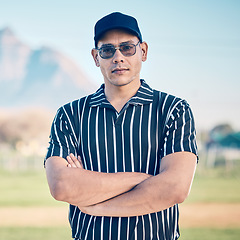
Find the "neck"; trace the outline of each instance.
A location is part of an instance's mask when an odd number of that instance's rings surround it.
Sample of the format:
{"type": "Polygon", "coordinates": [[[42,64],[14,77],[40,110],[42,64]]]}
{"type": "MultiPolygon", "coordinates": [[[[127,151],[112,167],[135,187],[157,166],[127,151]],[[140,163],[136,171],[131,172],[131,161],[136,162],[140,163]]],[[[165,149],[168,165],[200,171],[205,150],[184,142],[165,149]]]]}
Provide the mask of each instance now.
{"type": "Polygon", "coordinates": [[[105,94],[107,99],[118,112],[120,112],[124,105],[136,94],[138,90],[141,85],[141,81],[139,80],[140,81],[135,81],[130,84],[119,86],[114,85],[108,86],[108,84],[105,84],[105,94]]]}

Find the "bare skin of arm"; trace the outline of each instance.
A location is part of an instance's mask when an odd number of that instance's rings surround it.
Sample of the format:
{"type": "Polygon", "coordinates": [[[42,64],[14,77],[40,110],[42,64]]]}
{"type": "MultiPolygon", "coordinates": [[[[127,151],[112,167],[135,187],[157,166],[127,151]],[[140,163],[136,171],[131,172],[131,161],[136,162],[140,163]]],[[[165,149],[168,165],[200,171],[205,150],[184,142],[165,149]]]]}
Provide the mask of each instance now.
{"type": "Polygon", "coordinates": [[[68,163],[64,158],[56,157],[51,157],[47,159],[46,164],[46,170],[47,178],[51,194],[57,200],[67,202],[73,205],[87,206],[99,203],[110,199],[130,190],[138,184],[143,181],[150,177],[150,175],[142,173],[123,172],[115,173],[106,173],[91,171],[83,169],[80,159],[76,159],[72,154],[67,157],[68,163]]]}
{"type": "Polygon", "coordinates": [[[189,193],[194,175],[196,166],[196,157],[194,154],[187,152],[181,152],[168,155],[163,158],[161,162],[161,169],[159,174],[151,177],[140,183],[133,189],[116,197],[95,205],[87,207],[78,206],[84,212],[91,215],[100,216],[117,216],[119,217],[136,216],[147,214],[160,211],[170,207],[185,200],[189,193]]]}

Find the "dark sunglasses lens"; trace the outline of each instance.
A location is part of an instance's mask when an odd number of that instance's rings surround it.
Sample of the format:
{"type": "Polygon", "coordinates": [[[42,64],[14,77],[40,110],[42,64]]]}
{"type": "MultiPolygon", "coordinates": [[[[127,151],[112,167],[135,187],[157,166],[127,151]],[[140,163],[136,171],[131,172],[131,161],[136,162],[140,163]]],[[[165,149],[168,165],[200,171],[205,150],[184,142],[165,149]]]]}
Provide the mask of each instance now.
{"type": "Polygon", "coordinates": [[[116,50],[115,49],[113,45],[112,47],[110,46],[108,47],[104,47],[100,49],[100,56],[105,59],[107,59],[113,57],[114,54],[116,50]]]}
{"type": "MultiPolygon", "coordinates": [[[[104,59],[108,59],[113,57],[116,51],[116,48],[113,46],[105,46],[99,49],[100,56],[104,59]]],[[[133,56],[136,52],[136,46],[138,45],[130,44],[122,44],[124,45],[120,45],[119,49],[121,53],[125,56],[133,56]]]]}
{"type": "Polygon", "coordinates": [[[135,45],[130,44],[128,45],[124,45],[120,46],[120,50],[123,55],[126,56],[131,56],[135,54],[136,49],[135,45]]]}

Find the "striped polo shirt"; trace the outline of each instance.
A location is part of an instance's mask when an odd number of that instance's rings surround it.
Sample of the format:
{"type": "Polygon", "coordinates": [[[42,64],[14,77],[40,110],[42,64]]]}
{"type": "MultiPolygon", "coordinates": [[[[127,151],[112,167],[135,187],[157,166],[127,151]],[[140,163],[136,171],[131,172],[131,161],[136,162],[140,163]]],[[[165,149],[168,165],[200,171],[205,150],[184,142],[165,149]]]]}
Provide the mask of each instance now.
{"type": "MultiPolygon", "coordinates": [[[[118,113],[106,98],[104,91],[104,84],[93,94],[67,104],[61,107],[58,111],[52,125],[50,139],[50,143],[46,157],[46,159],[52,156],[58,156],[65,158],[71,153],[76,155],[80,155],[85,169],[89,170],[109,173],[120,172],[140,172],[154,175],[159,174],[161,160],[164,156],[176,152],[186,151],[191,152],[197,155],[194,120],[190,107],[186,101],[171,95],[150,88],[144,80],[141,80],[141,85],[138,91],[125,105],[118,113]]],[[[72,230],[72,236],[74,239],[129,240],[157,239],[166,240],[173,240],[178,239],[179,235],[178,221],[179,215],[177,204],[162,211],[141,216],[131,217],[110,217],[92,216],[81,212],[78,207],[70,205],[69,212],[69,220],[72,230]]]]}

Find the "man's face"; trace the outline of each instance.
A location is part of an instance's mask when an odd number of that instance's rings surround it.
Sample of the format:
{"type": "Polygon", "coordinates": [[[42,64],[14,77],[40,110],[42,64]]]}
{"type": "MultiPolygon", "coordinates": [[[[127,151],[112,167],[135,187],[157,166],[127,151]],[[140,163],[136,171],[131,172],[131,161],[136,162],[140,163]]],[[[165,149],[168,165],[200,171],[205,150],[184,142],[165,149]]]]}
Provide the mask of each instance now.
{"type": "Polygon", "coordinates": [[[125,44],[128,43],[137,45],[136,48],[136,53],[132,56],[125,56],[119,51],[121,50],[116,50],[116,51],[112,58],[106,59],[101,58],[98,51],[95,49],[92,50],[92,54],[96,64],[96,66],[100,67],[101,71],[103,75],[106,87],[111,86],[123,86],[135,81],[135,82],[140,80],[140,72],[143,61],[146,61],[147,57],[147,44],[144,42],[138,44],[139,40],[137,37],[127,32],[120,30],[112,30],[108,31],[98,43],[98,48],[111,44],[117,47],[121,44],[125,44]]]}

